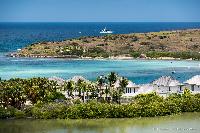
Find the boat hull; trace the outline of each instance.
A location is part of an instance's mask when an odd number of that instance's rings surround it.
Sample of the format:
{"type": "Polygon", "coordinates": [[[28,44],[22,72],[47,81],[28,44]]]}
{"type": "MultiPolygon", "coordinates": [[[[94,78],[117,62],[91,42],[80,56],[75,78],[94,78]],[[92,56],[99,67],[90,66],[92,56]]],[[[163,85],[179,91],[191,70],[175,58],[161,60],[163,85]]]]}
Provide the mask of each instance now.
{"type": "Polygon", "coordinates": [[[112,34],[113,32],[112,31],[102,32],[104,31],[100,32],[100,34],[112,34]]]}

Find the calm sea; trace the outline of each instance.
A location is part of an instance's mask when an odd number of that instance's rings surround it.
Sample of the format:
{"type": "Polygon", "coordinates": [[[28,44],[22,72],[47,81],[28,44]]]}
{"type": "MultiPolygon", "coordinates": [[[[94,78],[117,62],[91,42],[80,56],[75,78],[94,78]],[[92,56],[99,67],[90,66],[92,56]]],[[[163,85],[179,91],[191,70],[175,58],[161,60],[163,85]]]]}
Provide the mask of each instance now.
{"type": "Polygon", "coordinates": [[[0,23],[0,77],[3,79],[8,79],[14,77],[22,77],[22,78],[39,76],[43,77],[58,76],[66,79],[72,76],[77,75],[82,75],[92,80],[95,80],[95,77],[101,74],[106,74],[111,71],[115,71],[122,75],[127,77],[137,83],[145,83],[150,82],[154,79],[162,75],[171,75],[178,79],[182,81],[186,80],[192,76],[200,73],[199,62],[193,61],[173,61],[173,63],[170,61],[137,61],[139,60],[128,61],[77,61],[58,59],[25,59],[11,58],[5,57],[5,54],[12,51],[16,51],[19,47],[20,48],[24,47],[29,44],[40,41],[57,41],[65,39],[74,38],[82,36],[100,36],[99,31],[105,27],[114,31],[114,34],[134,33],[139,32],[147,32],[169,30],[175,30],[193,28],[200,28],[200,23],[0,23]],[[172,75],[171,71],[175,69],[177,74],[172,75]]]}

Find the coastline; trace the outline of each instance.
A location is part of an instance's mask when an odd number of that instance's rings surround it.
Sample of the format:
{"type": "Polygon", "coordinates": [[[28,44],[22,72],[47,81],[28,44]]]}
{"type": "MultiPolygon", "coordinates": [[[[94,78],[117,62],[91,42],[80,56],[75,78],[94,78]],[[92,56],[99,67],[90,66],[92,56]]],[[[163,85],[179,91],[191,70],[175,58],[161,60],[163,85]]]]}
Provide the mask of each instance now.
{"type": "Polygon", "coordinates": [[[187,30],[166,31],[143,33],[118,34],[116,34],[101,36],[95,36],[83,37],[53,42],[40,42],[28,45],[28,46],[11,53],[7,54],[7,56],[12,57],[41,58],[58,58],[67,59],[100,60],[131,60],[135,59],[160,60],[200,60],[200,37],[198,36],[200,33],[200,29],[185,29],[187,30]]]}
{"type": "Polygon", "coordinates": [[[38,56],[26,57],[14,56],[10,56],[10,54],[5,54],[5,56],[13,58],[18,58],[33,59],[59,59],[74,60],[117,60],[115,61],[120,60],[161,60],[165,61],[163,60],[170,61],[200,61],[200,60],[196,60],[191,58],[189,59],[183,59],[179,58],[167,57],[151,58],[149,57],[145,58],[141,58],[127,57],[123,56],[119,57],[111,57],[107,58],[97,57],[96,58],[90,57],[76,57],[78,58],[69,57],[71,58],[67,57],[47,56],[48,57],[42,56],[38,56]]]}

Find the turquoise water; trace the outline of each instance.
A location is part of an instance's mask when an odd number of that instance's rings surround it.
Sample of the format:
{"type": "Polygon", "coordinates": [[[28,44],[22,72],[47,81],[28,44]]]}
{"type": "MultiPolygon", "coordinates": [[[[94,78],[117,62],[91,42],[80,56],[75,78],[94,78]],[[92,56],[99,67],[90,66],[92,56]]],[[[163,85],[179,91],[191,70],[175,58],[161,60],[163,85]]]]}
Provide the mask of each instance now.
{"type": "Polygon", "coordinates": [[[150,82],[159,77],[165,75],[170,75],[179,80],[183,81],[197,74],[200,74],[200,70],[199,61],[172,61],[150,60],[80,60],[58,59],[40,59],[34,58],[36,59],[20,58],[12,58],[1,56],[0,59],[1,60],[0,65],[0,76],[2,79],[6,79],[18,77],[22,78],[33,77],[46,77],[57,76],[66,79],[76,75],[81,75],[91,80],[95,80],[97,76],[103,74],[107,74],[112,71],[116,72],[123,76],[124,76],[138,84],[150,82]],[[176,70],[176,74],[172,74],[172,70],[176,70]]]}
{"type": "Polygon", "coordinates": [[[173,61],[173,63],[170,61],[149,61],[145,60],[139,61],[138,60],[126,61],[100,60],[102,61],[94,60],[76,60],[54,59],[29,59],[9,58],[5,56],[8,52],[16,51],[18,48],[22,48],[28,45],[28,44],[40,41],[56,41],[65,39],[70,38],[74,38],[82,36],[100,36],[99,31],[106,26],[108,28],[114,31],[114,34],[119,34],[141,32],[146,32],[166,30],[171,30],[193,28],[200,28],[200,23],[0,23],[0,76],[2,79],[6,79],[18,77],[22,78],[33,77],[47,77],[56,76],[61,77],[65,79],[69,78],[75,75],[81,75],[91,80],[95,80],[97,76],[102,74],[106,74],[112,71],[116,72],[123,76],[127,77],[131,80],[137,83],[147,83],[161,76],[166,75],[171,75],[181,81],[183,81],[193,76],[193,75],[200,74],[199,62],[191,61],[173,61]],[[170,73],[175,69],[177,73],[173,75],[170,73]]]}
{"type": "Polygon", "coordinates": [[[200,131],[200,113],[186,113],[184,114],[175,116],[159,117],[150,118],[120,119],[107,119],[87,120],[0,120],[0,133],[199,133],[200,131]]]}

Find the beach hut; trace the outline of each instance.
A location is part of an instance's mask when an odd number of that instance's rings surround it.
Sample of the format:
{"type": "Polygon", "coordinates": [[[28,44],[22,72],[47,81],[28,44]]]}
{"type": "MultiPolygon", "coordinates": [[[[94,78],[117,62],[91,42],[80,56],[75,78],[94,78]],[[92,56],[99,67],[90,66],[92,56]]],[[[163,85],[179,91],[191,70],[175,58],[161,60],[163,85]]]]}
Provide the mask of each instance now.
{"type": "Polygon", "coordinates": [[[188,80],[184,82],[185,86],[184,84],[184,90],[186,88],[192,91],[193,92],[200,92],[200,75],[195,75],[197,76],[194,76],[188,80]]]}
{"type": "Polygon", "coordinates": [[[157,92],[161,95],[166,95],[168,93],[178,93],[183,90],[182,89],[183,84],[182,84],[177,80],[176,80],[170,76],[163,76],[159,78],[158,79],[153,81],[152,84],[155,89],[159,91],[157,92]]]}

